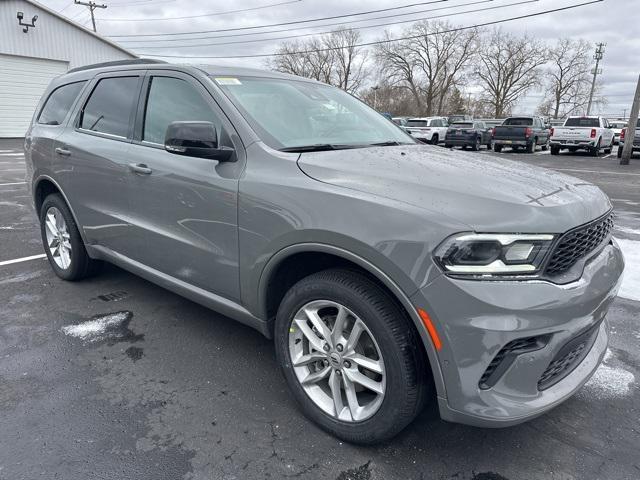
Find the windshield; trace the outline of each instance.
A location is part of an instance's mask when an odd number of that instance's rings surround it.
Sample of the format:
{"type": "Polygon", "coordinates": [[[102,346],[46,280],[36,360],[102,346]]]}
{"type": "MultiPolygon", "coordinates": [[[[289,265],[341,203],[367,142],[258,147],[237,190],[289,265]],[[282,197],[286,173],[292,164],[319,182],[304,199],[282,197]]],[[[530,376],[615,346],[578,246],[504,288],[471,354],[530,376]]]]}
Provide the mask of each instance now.
{"type": "Polygon", "coordinates": [[[508,118],[503,124],[503,125],[508,126],[532,126],[533,124],[533,119],[531,118],[508,118]]]}
{"type": "Polygon", "coordinates": [[[620,129],[628,127],[626,122],[610,122],[610,124],[613,128],[620,129]]]}
{"type": "Polygon", "coordinates": [[[600,127],[599,118],[568,118],[565,124],[566,127],[600,127]]]}
{"type": "Polygon", "coordinates": [[[474,124],[472,123],[455,123],[451,125],[450,128],[457,129],[470,129],[474,128],[474,124]]]}
{"type": "Polygon", "coordinates": [[[378,144],[412,144],[416,142],[393,123],[374,110],[342,90],[327,85],[295,80],[252,77],[212,78],[241,112],[261,139],[268,145],[276,149],[295,151],[296,147],[314,147],[330,149],[362,147],[378,144]]]}

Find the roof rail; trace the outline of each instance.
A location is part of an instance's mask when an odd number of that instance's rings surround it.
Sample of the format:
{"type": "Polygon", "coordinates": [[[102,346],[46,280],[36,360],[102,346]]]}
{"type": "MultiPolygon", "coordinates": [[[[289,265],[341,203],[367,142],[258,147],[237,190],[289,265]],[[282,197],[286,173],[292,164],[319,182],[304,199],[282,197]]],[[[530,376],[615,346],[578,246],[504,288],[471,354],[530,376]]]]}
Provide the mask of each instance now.
{"type": "Polygon", "coordinates": [[[126,60],[114,61],[92,64],[74,68],[69,70],[67,73],[71,73],[81,71],[98,68],[117,66],[135,65],[154,64],[166,64],[167,62],[161,60],[147,59],[132,59],[130,60],[126,60]]]}

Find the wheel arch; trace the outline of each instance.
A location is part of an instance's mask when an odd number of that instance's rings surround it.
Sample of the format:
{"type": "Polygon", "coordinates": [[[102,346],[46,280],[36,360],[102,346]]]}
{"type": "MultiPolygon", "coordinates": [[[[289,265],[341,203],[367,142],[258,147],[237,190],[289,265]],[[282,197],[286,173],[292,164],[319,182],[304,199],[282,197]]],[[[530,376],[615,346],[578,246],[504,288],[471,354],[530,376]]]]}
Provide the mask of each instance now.
{"type": "Polygon", "coordinates": [[[40,215],[40,210],[45,199],[48,195],[56,193],[61,196],[69,209],[83,241],[86,246],[86,240],[84,231],[67,196],[64,192],[62,188],[54,179],[47,175],[42,175],[34,182],[33,191],[33,197],[34,207],[39,219],[40,215]]]}
{"type": "Polygon", "coordinates": [[[383,288],[390,296],[415,327],[421,340],[421,346],[426,354],[438,397],[446,398],[444,381],[437,354],[428,332],[415,307],[411,302],[408,295],[386,274],[366,259],[345,249],[326,244],[312,243],[291,245],[281,250],[271,257],[263,269],[259,283],[259,293],[258,297],[261,317],[267,319],[269,326],[269,332],[273,332],[273,320],[278,307],[288,288],[299,280],[313,273],[330,268],[341,267],[355,269],[363,273],[383,288]],[[306,265],[290,277],[288,267],[302,264],[306,265]]]}

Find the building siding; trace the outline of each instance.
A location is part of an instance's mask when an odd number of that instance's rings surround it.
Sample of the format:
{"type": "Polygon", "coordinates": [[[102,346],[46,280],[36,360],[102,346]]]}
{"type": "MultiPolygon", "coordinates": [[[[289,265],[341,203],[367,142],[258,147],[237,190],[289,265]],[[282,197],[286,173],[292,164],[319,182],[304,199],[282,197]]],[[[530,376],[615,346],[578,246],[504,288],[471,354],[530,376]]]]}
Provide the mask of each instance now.
{"type": "Polygon", "coordinates": [[[73,25],[61,19],[41,8],[23,0],[0,0],[0,53],[37,58],[41,58],[68,62],[70,68],[101,62],[135,58],[136,57],[85,31],[82,27],[73,25]],[[38,15],[35,28],[29,28],[28,33],[23,33],[16,16],[18,11],[24,12],[24,22],[29,24],[33,15],[38,15]]]}

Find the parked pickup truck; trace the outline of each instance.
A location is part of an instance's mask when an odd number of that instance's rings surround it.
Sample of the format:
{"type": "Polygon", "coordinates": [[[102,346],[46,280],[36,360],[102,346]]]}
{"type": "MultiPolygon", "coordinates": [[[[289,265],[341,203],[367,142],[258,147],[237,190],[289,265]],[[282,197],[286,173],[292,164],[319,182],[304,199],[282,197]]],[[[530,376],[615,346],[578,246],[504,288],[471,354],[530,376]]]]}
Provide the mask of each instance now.
{"type": "Polygon", "coordinates": [[[568,149],[571,153],[580,150],[585,150],[594,156],[598,156],[603,148],[606,153],[611,153],[614,143],[614,132],[607,119],[602,117],[592,116],[575,116],[567,118],[563,127],[555,127],[551,129],[551,155],[558,155],[562,149],[568,149]]]}
{"type": "Polygon", "coordinates": [[[493,133],[494,152],[501,152],[504,146],[511,147],[515,150],[521,148],[525,148],[527,152],[533,153],[538,145],[542,146],[542,150],[547,150],[549,143],[549,131],[541,117],[512,117],[505,120],[501,125],[494,128],[493,133]]]}
{"type": "MultiPolygon", "coordinates": [[[[619,143],[618,152],[618,158],[621,158],[623,153],[624,145],[626,138],[630,137],[629,132],[629,127],[622,130],[619,143]]],[[[637,122],[634,141],[633,142],[633,152],[640,152],[640,118],[637,122]]]]}

